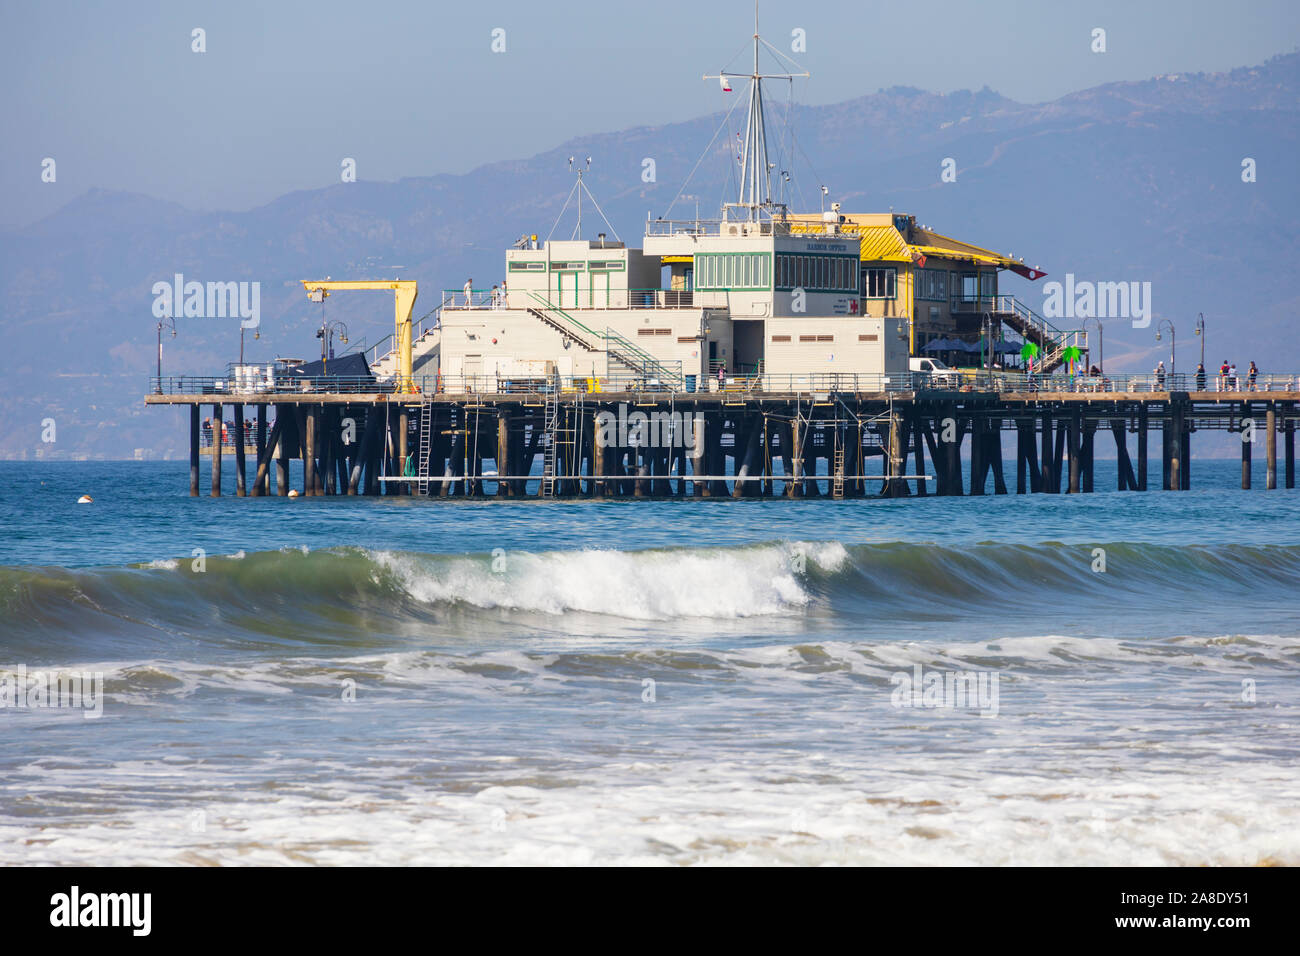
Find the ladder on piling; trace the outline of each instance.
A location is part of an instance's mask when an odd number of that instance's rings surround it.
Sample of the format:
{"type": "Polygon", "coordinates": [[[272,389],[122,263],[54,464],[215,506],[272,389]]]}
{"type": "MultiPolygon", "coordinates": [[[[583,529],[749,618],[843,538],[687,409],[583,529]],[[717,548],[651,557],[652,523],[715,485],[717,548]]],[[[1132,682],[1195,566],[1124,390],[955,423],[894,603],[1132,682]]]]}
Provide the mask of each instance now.
{"type": "MultiPolygon", "coordinates": [[[[420,414],[417,473],[417,478],[429,479],[429,463],[431,454],[432,436],[432,402],[426,399],[421,403],[420,414]]],[[[427,490],[423,484],[421,490],[427,490]]]]}
{"type": "Polygon", "coordinates": [[[551,381],[544,413],[544,463],[541,492],[543,497],[553,497],[556,474],[556,460],[558,441],[557,426],[559,415],[559,387],[558,374],[551,381]]]}
{"type": "Polygon", "coordinates": [[[834,430],[833,476],[832,487],[832,499],[843,499],[845,491],[845,445],[843,437],[843,429],[837,424],[834,430]]]}

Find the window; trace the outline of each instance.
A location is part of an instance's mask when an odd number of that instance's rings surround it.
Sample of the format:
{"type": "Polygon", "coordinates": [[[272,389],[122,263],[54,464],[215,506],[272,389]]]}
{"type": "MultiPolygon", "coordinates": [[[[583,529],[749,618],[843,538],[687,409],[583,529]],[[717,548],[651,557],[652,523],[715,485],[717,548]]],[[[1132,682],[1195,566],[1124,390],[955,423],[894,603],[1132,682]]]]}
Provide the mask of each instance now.
{"type": "Polygon", "coordinates": [[[974,301],[977,297],[977,285],[978,275],[966,273],[961,276],[961,298],[965,301],[974,301]]]}
{"type": "Polygon", "coordinates": [[[807,334],[798,336],[801,343],[808,342],[833,342],[834,338],[833,334],[807,334]]]}
{"type": "Polygon", "coordinates": [[[920,269],[915,272],[917,283],[916,299],[920,300],[946,301],[948,297],[948,272],[940,269],[920,269]]]}
{"type": "Polygon", "coordinates": [[[590,270],[595,271],[624,271],[624,263],[619,260],[612,260],[610,261],[590,261],[589,266],[590,270]]]}
{"type": "Polygon", "coordinates": [[[896,299],[896,268],[868,268],[863,271],[863,293],[867,298],[878,299],[896,299]]]}
{"type": "Polygon", "coordinates": [[[770,340],[774,343],[787,343],[791,341],[791,335],[773,335],[770,340]]]}
{"type": "Polygon", "coordinates": [[[788,254],[777,255],[776,272],[776,287],[782,289],[802,288],[809,291],[856,293],[855,280],[858,259],[851,256],[819,256],[788,254]]]}
{"type": "Polygon", "coordinates": [[[993,298],[996,294],[996,272],[990,271],[985,271],[980,274],[980,296],[984,298],[993,298]]]}
{"type": "Polygon", "coordinates": [[[878,340],[878,334],[859,334],[857,339],[861,342],[873,342],[878,340]]]}
{"type": "Polygon", "coordinates": [[[695,256],[695,272],[699,289],[728,290],[762,290],[771,288],[771,264],[770,255],[766,253],[702,253],[695,256]]]}
{"type": "Polygon", "coordinates": [[[514,260],[509,263],[509,267],[510,271],[545,271],[546,263],[540,260],[532,261],[526,261],[514,260]]]}

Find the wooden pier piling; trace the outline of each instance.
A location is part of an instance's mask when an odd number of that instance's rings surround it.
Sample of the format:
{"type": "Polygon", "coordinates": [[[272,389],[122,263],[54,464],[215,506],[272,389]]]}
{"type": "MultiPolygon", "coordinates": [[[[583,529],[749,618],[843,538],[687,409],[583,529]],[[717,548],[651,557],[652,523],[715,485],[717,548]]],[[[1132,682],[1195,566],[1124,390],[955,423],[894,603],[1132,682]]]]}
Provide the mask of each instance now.
{"type": "Polygon", "coordinates": [[[189,442],[190,472],[190,497],[198,497],[200,493],[200,420],[201,414],[199,404],[190,405],[189,414],[190,425],[189,442]]]}
{"type": "Polygon", "coordinates": [[[1251,487],[1252,469],[1252,448],[1256,431],[1253,418],[1251,416],[1251,406],[1249,402],[1242,402],[1240,425],[1241,444],[1241,488],[1248,491],[1251,487]]]}
{"type": "Polygon", "coordinates": [[[213,441],[210,467],[211,473],[211,482],[210,497],[221,497],[221,477],[224,423],[222,415],[223,409],[222,405],[216,403],[213,407],[213,441]]]}

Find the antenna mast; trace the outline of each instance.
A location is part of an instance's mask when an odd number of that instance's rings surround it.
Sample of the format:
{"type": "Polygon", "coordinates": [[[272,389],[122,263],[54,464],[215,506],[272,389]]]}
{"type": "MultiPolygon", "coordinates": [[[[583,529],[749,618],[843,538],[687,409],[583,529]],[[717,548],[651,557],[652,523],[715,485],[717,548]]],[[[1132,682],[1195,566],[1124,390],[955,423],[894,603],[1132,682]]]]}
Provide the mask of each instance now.
{"type": "Polygon", "coordinates": [[[592,194],[583,181],[584,173],[590,170],[592,161],[590,156],[586,157],[585,166],[579,164],[575,169],[575,157],[570,156],[568,160],[570,170],[576,172],[575,182],[562,207],[556,221],[547,237],[548,242],[554,233],[570,203],[576,196],[577,204],[577,222],[570,239],[582,239],[582,198],[584,191],[606,226],[615,237],[616,241],[622,241],[592,194]]]}
{"type": "Polygon", "coordinates": [[[726,90],[730,87],[725,83],[728,78],[747,78],[751,81],[747,123],[741,161],[740,191],[736,207],[744,210],[748,221],[758,221],[761,210],[767,210],[770,216],[773,205],[771,190],[771,167],[768,156],[762,87],[763,79],[781,79],[808,78],[809,72],[776,74],[760,73],[759,49],[762,44],[784,59],[794,62],[761,39],[758,28],[758,3],[755,1],[753,44],[753,71],[748,75],[723,71],[713,75],[705,75],[703,79],[717,79],[722,81],[726,90]]]}

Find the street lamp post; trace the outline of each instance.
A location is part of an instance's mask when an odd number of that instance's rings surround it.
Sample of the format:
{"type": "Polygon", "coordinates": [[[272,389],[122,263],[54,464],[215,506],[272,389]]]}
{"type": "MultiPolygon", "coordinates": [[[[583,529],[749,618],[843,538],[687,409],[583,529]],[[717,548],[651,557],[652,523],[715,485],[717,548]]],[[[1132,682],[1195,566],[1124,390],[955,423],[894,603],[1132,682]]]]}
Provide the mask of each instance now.
{"type": "Polygon", "coordinates": [[[1170,320],[1164,319],[1158,324],[1156,338],[1159,342],[1162,338],[1162,331],[1166,326],[1170,333],[1171,340],[1170,365],[1170,378],[1172,379],[1176,372],[1176,333],[1174,323],[1170,320]]]}
{"type": "Polygon", "coordinates": [[[1103,326],[1100,320],[1094,317],[1089,317],[1084,319],[1082,324],[1082,328],[1086,334],[1089,322],[1093,323],[1097,326],[1098,340],[1097,365],[1099,371],[1104,372],[1104,349],[1103,326]]]}
{"type": "Polygon", "coordinates": [[[157,377],[156,394],[163,394],[161,370],[162,354],[162,330],[169,327],[173,338],[177,333],[173,317],[167,317],[157,322],[157,377]]]}
{"type": "MultiPolygon", "coordinates": [[[[242,367],[244,363],[244,334],[245,328],[241,323],[240,330],[240,344],[239,363],[242,367]]],[[[255,339],[260,339],[260,329],[255,329],[255,339]]]]}
{"type": "Polygon", "coordinates": [[[1206,335],[1205,331],[1206,325],[1204,318],[1203,313],[1198,313],[1198,317],[1195,328],[1195,333],[1200,339],[1200,363],[1203,368],[1204,365],[1206,335]]]}
{"type": "Polygon", "coordinates": [[[991,388],[993,380],[993,321],[990,313],[984,312],[982,318],[983,330],[986,352],[985,364],[989,383],[991,388]]]}
{"type": "Polygon", "coordinates": [[[339,332],[341,342],[346,345],[348,341],[348,333],[346,325],[341,320],[332,323],[323,321],[320,329],[316,331],[316,336],[322,340],[322,360],[324,367],[327,367],[328,359],[333,357],[333,336],[339,332]]]}

